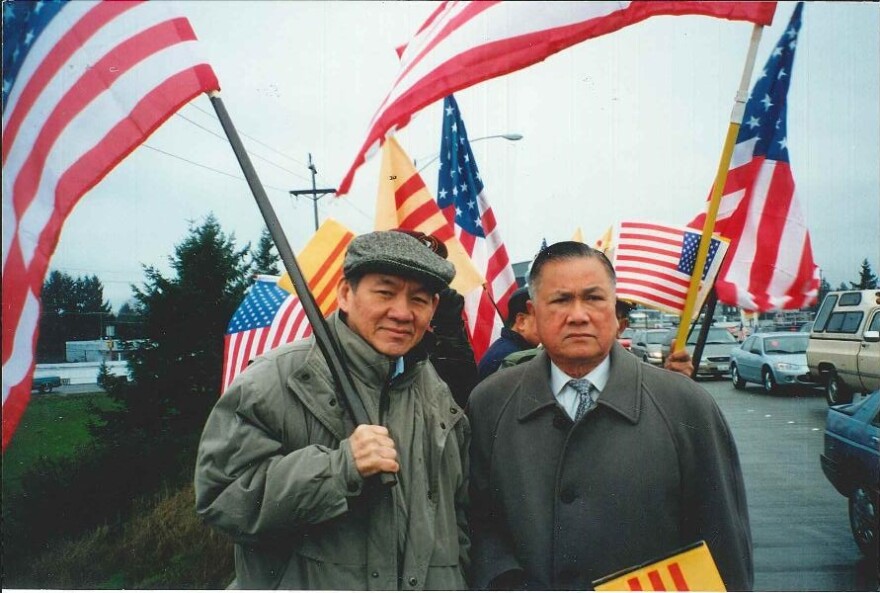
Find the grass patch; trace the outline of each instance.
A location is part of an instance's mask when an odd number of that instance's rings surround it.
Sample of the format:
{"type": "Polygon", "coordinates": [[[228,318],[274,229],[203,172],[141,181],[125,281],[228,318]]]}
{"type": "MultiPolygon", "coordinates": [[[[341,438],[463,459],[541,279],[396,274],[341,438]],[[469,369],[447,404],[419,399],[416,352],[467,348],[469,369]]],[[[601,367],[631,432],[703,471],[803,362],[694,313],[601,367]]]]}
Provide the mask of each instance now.
{"type": "Polygon", "coordinates": [[[14,435],[3,455],[2,476],[4,498],[19,489],[21,475],[42,458],[53,460],[74,456],[78,449],[93,441],[88,429],[89,424],[98,420],[96,410],[108,411],[116,407],[115,403],[104,391],[69,395],[51,394],[33,395],[14,435]]]}
{"type": "Polygon", "coordinates": [[[29,560],[26,571],[11,578],[3,585],[26,588],[79,589],[223,589],[230,583],[234,574],[232,545],[230,539],[205,526],[195,515],[193,485],[187,485],[176,491],[169,491],[137,501],[133,517],[114,528],[103,526],[76,538],[53,542],[45,546],[42,552],[29,560]]]}

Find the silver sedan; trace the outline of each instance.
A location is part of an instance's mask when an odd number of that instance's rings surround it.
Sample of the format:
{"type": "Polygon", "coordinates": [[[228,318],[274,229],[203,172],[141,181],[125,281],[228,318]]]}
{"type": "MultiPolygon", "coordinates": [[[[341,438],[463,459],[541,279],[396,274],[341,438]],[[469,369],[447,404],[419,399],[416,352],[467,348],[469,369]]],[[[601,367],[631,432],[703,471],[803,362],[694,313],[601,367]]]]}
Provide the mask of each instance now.
{"type": "Polygon", "coordinates": [[[747,382],[759,383],[767,393],[773,392],[778,386],[793,385],[815,386],[808,378],[806,355],[809,333],[777,332],[750,336],[740,347],[733,350],[731,354],[731,378],[735,388],[742,389],[747,382]]]}

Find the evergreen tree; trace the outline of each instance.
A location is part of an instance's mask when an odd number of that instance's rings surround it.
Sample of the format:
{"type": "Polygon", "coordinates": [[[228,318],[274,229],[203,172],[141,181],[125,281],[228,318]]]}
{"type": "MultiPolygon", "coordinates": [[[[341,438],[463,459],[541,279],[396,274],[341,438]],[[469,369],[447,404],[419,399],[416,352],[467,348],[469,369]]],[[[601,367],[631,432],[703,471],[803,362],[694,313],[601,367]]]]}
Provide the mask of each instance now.
{"type": "Polygon", "coordinates": [[[96,275],[74,278],[66,273],[55,270],[51,272],[44,283],[41,296],[42,307],[36,359],[40,362],[65,362],[65,342],[77,340],[93,340],[102,338],[106,326],[113,318],[109,304],[103,297],[103,285],[96,275]]]}
{"type": "Polygon", "coordinates": [[[146,280],[142,287],[133,287],[138,310],[143,317],[144,338],[148,346],[134,350],[128,360],[132,382],[110,390],[122,409],[105,414],[106,425],[96,430],[105,436],[109,433],[128,438],[137,433],[147,436],[193,436],[200,432],[210,407],[215,403],[220,391],[224,332],[229,320],[242,299],[251,272],[246,260],[250,245],[237,250],[233,235],[226,236],[213,215],[209,215],[200,226],[191,225],[188,236],[177,246],[169,259],[174,275],[167,277],[153,267],[144,267],[146,280]]]}
{"type": "Polygon", "coordinates": [[[255,274],[280,275],[280,269],[278,265],[280,259],[275,249],[274,242],[267,228],[264,228],[258,242],[257,251],[253,253],[252,260],[253,271],[255,274]]]}
{"type": "Polygon", "coordinates": [[[862,290],[863,289],[873,289],[878,287],[878,277],[872,270],[872,269],[866,257],[861,264],[859,280],[858,283],[850,283],[852,289],[862,290]]]}
{"type": "Polygon", "coordinates": [[[818,309],[824,301],[825,297],[832,289],[831,285],[825,277],[822,274],[820,277],[820,285],[818,290],[817,299],[816,303],[811,307],[813,311],[818,311],[818,309]]]}

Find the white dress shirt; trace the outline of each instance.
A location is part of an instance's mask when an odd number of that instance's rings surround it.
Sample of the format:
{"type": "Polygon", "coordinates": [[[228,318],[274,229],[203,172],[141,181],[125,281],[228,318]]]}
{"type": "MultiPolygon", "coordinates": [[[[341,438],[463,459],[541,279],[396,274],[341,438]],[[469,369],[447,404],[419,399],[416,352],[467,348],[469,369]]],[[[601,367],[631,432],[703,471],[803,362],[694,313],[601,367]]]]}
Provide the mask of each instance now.
{"type": "Polygon", "coordinates": [[[567,383],[573,379],[586,378],[591,384],[590,396],[595,402],[607,383],[610,370],[610,357],[606,356],[601,363],[584,377],[573,377],[566,374],[551,360],[550,365],[550,387],[552,392],[569,417],[573,420],[579,403],[579,396],[577,391],[567,383]]]}

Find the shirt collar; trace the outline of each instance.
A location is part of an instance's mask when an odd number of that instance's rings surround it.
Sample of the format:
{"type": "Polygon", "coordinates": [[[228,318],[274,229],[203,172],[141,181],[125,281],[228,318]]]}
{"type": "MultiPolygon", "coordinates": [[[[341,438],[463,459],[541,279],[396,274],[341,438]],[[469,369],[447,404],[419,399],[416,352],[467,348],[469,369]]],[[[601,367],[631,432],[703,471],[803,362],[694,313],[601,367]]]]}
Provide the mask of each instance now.
{"type": "MultiPolygon", "coordinates": [[[[595,389],[600,392],[604,389],[608,381],[610,368],[610,357],[606,356],[600,364],[582,378],[588,379],[595,389]]],[[[571,379],[577,379],[582,377],[573,377],[566,374],[550,359],[550,387],[554,396],[558,396],[571,379]]]]}

